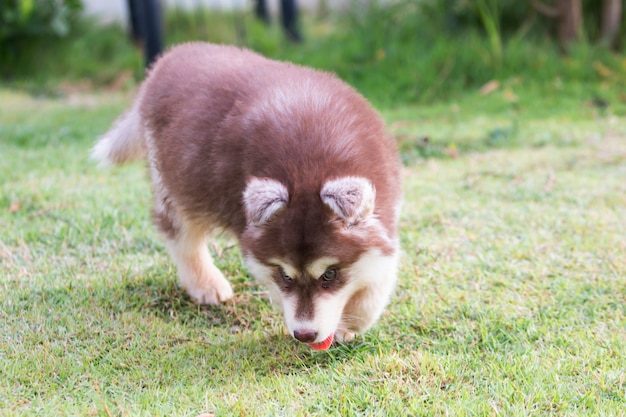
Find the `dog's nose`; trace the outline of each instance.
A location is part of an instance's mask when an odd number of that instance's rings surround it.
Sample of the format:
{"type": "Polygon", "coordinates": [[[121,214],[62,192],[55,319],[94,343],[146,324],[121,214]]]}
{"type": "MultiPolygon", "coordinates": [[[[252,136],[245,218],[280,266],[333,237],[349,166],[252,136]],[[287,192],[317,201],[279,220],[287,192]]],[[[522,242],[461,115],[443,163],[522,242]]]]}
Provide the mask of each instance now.
{"type": "Polygon", "coordinates": [[[309,343],[315,341],[316,338],[318,333],[316,331],[312,331],[307,329],[308,330],[295,330],[294,333],[294,338],[302,342],[309,343]]]}

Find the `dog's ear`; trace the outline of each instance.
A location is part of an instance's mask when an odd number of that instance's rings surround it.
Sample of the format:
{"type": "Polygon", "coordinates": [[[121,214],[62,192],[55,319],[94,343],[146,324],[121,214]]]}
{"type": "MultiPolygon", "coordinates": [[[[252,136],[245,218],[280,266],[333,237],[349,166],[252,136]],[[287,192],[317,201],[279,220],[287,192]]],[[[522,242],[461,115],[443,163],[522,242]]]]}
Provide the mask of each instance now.
{"type": "Polygon", "coordinates": [[[249,226],[259,226],[264,224],[279,211],[285,207],[289,199],[289,193],[285,186],[277,180],[266,178],[260,178],[253,177],[249,181],[243,194],[243,202],[246,214],[247,222],[249,226]]]}
{"type": "Polygon", "coordinates": [[[360,177],[344,177],[328,181],[324,185],[321,191],[320,196],[323,202],[332,209],[335,214],[342,219],[347,226],[352,225],[372,214],[374,210],[376,192],[372,183],[367,179],[360,177]]]}

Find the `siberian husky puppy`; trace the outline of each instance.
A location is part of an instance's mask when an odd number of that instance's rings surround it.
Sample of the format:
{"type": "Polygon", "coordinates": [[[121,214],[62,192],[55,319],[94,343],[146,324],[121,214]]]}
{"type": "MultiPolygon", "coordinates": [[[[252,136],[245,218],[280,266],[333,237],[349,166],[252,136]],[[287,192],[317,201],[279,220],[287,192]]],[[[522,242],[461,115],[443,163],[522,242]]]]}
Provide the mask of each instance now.
{"type": "Polygon", "coordinates": [[[381,118],[362,96],[334,75],[289,63],[273,61],[245,49],[202,43],[188,43],[173,48],[158,60],[139,89],[134,102],[95,146],[93,156],[104,164],[116,164],[147,156],[154,190],[153,220],[165,239],[166,246],[178,268],[181,284],[194,300],[202,304],[218,304],[234,296],[231,285],[214,264],[207,248],[207,239],[216,228],[231,231],[238,240],[249,272],[267,286],[271,299],[282,309],[287,329],[292,336],[316,349],[327,349],[334,340],[343,341],[367,330],[380,316],[389,299],[396,281],[399,247],[397,231],[401,196],[401,165],[394,140],[385,131],[381,118]]]}

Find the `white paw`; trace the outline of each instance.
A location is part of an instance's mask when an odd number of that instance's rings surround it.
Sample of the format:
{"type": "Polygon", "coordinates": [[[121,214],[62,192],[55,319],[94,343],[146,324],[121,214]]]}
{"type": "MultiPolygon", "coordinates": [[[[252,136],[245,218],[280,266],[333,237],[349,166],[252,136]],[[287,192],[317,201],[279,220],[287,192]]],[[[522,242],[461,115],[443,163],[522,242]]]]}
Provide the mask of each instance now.
{"type": "Polygon", "coordinates": [[[214,279],[210,281],[208,280],[204,281],[201,286],[196,286],[192,288],[187,287],[186,290],[190,297],[197,303],[203,305],[217,305],[233,297],[234,293],[230,284],[224,277],[219,277],[222,279],[214,279]]]}
{"type": "Polygon", "coordinates": [[[355,333],[349,332],[350,331],[340,330],[338,329],[335,333],[335,340],[340,343],[344,342],[348,342],[352,341],[355,337],[355,333]]]}
{"type": "Polygon", "coordinates": [[[207,253],[205,258],[196,259],[190,258],[193,262],[189,262],[184,257],[185,263],[180,262],[179,271],[180,283],[190,297],[199,304],[204,305],[217,305],[233,297],[233,291],[231,285],[221,272],[210,260],[207,253]]]}

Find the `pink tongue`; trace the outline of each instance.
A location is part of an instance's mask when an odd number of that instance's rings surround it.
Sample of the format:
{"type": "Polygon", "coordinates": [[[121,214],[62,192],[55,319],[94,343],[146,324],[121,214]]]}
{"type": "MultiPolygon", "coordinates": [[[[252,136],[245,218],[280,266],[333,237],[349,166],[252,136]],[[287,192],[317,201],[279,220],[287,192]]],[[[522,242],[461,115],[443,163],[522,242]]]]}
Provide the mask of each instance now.
{"type": "Polygon", "coordinates": [[[317,343],[308,343],[309,345],[312,349],[321,351],[326,350],[330,347],[333,341],[334,337],[335,336],[331,333],[328,337],[328,338],[321,342],[317,343]]]}

